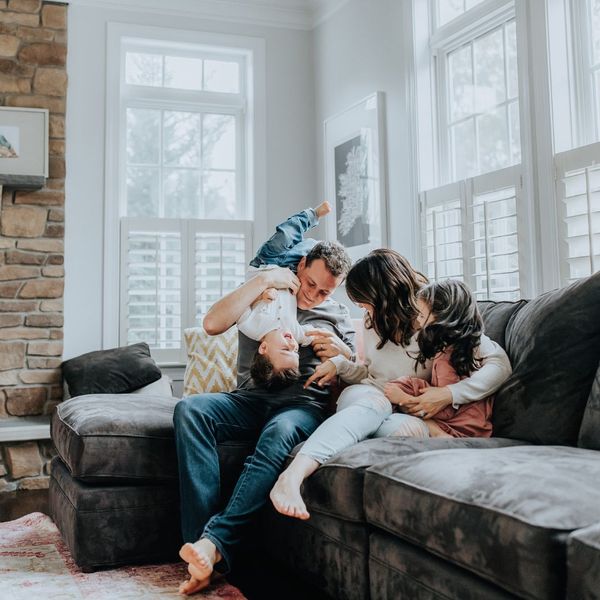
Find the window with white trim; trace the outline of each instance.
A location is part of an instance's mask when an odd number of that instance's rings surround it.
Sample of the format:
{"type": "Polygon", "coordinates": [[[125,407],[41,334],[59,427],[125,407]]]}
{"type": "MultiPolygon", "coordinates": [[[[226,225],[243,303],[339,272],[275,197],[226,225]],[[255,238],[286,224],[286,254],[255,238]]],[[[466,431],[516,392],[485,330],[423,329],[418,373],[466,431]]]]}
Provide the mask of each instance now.
{"type": "Polygon", "coordinates": [[[600,0],[548,0],[548,20],[553,42],[550,47],[550,65],[552,80],[553,127],[554,131],[557,229],[560,266],[560,279],[563,285],[600,271],[600,0]]]}
{"type": "Polygon", "coordinates": [[[121,345],[144,341],[148,343],[155,358],[164,365],[186,363],[182,329],[197,325],[210,306],[224,294],[242,283],[252,247],[251,209],[247,191],[247,169],[250,131],[247,121],[248,90],[250,86],[249,54],[242,49],[127,37],[122,39],[120,51],[119,118],[119,149],[120,289],[119,337],[121,345]]]}
{"type": "Polygon", "coordinates": [[[436,101],[431,106],[431,117],[436,123],[431,150],[436,157],[436,170],[422,164],[420,182],[420,199],[425,266],[428,277],[434,280],[449,277],[462,279],[470,285],[478,299],[503,300],[518,299],[524,286],[524,270],[519,252],[519,237],[524,235],[521,227],[521,147],[516,20],[513,3],[484,0],[429,0],[432,29],[429,36],[430,62],[426,67],[433,78],[436,101]]]}

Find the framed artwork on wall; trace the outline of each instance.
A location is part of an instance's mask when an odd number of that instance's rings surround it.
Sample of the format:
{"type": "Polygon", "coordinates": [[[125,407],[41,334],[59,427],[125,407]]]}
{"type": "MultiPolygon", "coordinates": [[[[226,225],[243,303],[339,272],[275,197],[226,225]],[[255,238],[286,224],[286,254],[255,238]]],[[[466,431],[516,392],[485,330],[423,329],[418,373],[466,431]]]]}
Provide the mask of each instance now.
{"type": "Polygon", "coordinates": [[[20,187],[42,187],[48,174],[48,141],[49,113],[47,109],[12,107],[0,107],[0,185],[20,187]]]}
{"type": "Polygon", "coordinates": [[[325,183],[325,197],[332,204],[333,210],[331,215],[327,217],[327,239],[338,241],[344,245],[353,260],[363,256],[373,249],[386,246],[388,241],[387,220],[387,204],[385,164],[384,121],[384,96],[382,92],[376,92],[324,121],[325,183]]]}

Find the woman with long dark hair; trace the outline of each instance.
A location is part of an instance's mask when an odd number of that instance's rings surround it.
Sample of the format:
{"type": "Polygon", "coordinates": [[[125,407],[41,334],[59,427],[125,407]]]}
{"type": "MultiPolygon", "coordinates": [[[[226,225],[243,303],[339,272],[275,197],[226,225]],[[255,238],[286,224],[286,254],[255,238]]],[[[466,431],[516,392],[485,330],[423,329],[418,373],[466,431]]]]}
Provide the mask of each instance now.
{"type": "MultiPolygon", "coordinates": [[[[346,292],[354,303],[365,310],[364,323],[364,364],[357,364],[338,354],[319,365],[305,385],[315,382],[322,386],[338,376],[350,385],[340,394],[336,413],[320,425],[306,442],[287,469],[281,474],[270,495],[275,508],[283,514],[303,519],[310,518],[299,491],[302,482],[324,462],[340,451],[376,433],[392,414],[393,405],[384,390],[387,383],[402,376],[410,375],[429,381],[431,377],[431,360],[414,361],[421,354],[416,336],[419,328],[417,298],[418,291],[427,281],[425,277],[413,269],[406,259],[393,250],[379,248],[360,260],[351,269],[346,280],[346,292]]],[[[429,388],[422,396],[414,397],[408,395],[397,405],[411,416],[402,423],[394,423],[394,435],[429,437],[430,431],[423,419],[430,418],[451,404],[456,406],[485,398],[494,392],[511,373],[510,362],[502,348],[482,335],[479,355],[482,367],[467,378],[444,388],[429,388]]]]}

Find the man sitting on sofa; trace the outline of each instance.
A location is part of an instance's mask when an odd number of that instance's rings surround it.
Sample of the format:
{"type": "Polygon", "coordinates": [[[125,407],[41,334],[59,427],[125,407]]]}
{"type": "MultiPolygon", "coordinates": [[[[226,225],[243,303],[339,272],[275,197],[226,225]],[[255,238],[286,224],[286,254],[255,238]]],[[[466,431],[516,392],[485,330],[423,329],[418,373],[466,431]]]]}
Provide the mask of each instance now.
{"type": "Polygon", "coordinates": [[[179,592],[191,594],[209,585],[214,565],[218,571],[225,572],[230,569],[232,552],[241,539],[247,526],[265,503],[291,449],[310,435],[322,421],[330,391],[314,385],[305,390],[302,385],[321,359],[341,353],[350,358],[354,350],[354,332],[347,308],[330,298],[349,270],[351,262],[344,248],[336,243],[322,242],[316,244],[295,266],[295,273],[288,268],[276,267],[263,271],[217,302],[205,316],[203,325],[208,334],[217,335],[229,329],[250,305],[269,288],[289,289],[296,294],[299,323],[330,332],[314,339],[312,346],[300,347],[300,379],[286,388],[274,391],[256,387],[250,376],[250,364],[259,344],[239,333],[238,368],[238,389],[228,393],[199,394],[185,398],[176,405],[174,419],[180,483],[182,530],[185,544],[179,553],[188,564],[190,579],[182,584],[179,592]],[[219,513],[220,478],[217,444],[222,441],[256,439],[255,452],[248,457],[227,506],[219,513]]]}

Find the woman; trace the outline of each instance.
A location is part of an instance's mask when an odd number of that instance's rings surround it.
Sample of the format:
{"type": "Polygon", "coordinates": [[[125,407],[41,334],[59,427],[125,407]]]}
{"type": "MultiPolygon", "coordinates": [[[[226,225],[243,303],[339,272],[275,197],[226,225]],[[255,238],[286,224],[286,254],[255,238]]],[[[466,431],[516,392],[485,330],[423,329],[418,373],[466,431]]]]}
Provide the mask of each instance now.
{"type": "Polygon", "coordinates": [[[415,334],[418,330],[416,294],[427,279],[413,269],[404,257],[388,248],[374,251],[356,263],[349,272],[346,282],[346,293],[354,303],[365,310],[364,323],[364,365],[358,365],[341,355],[333,356],[321,364],[306,382],[306,387],[315,381],[322,386],[338,376],[351,385],[340,394],[336,413],[319,426],[306,442],[287,469],[281,474],[270,495],[275,508],[283,514],[303,519],[310,518],[299,491],[302,482],[324,462],[342,450],[378,432],[381,426],[381,435],[396,435],[429,437],[429,430],[422,419],[430,418],[451,404],[456,407],[491,395],[511,373],[509,359],[499,346],[483,335],[480,348],[481,368],[469,377],[449,386],[428,389],[420,396],[403,402],[400,409],[416,418],[407,418],[403,414],[392,415],[392,404],[383,391],[387,382],[409,374],[429,381],[431,374],[431,360],[415,365],[415,358],[420,353],[415,334]]]}

